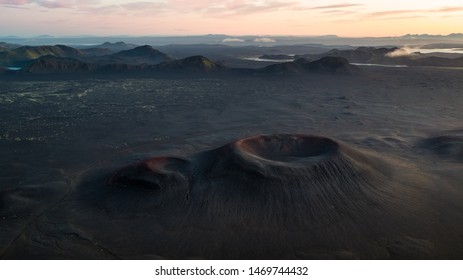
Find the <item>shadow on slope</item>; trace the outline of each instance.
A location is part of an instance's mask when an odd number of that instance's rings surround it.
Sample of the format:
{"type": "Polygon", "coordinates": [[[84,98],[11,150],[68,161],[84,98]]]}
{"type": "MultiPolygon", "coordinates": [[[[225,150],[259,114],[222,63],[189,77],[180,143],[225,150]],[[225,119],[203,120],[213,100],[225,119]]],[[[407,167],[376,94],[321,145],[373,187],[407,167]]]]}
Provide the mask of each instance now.
{"type": "Polygon", "coordinates": [[[463,130],[456,130],[438,134],[440,135],[435,135],[423,140],[419,144],[419,146],[426,149],[443,158],[444,158],[456,161],[463,162],[463,130]]]}

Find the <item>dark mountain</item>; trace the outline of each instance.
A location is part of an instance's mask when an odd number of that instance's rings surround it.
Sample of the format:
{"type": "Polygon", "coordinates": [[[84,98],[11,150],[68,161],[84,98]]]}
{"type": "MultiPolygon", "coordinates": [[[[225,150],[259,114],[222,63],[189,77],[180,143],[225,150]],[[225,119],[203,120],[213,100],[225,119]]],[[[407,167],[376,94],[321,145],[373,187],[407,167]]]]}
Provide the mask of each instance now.
{"type": "Polygon", "coordinates": [[[320,55],[312,55],[312,54],[301,56],[310,59],[318,59],[329,56],[334,57],[341,57],[346,59],[352,63],[376,64],[393,65],[422,66],[454,67],[463,67],[462,55],[455,58],[455,55],[448,56],[427,54],[416,53],[408,54],[405,52],[399,55],[401,48],[384,48],[364,47],[360,47],[352,50],[339,50],[335,49],[320,55]]]}
{"type": "Polygon", "coordinates": [[[166,74],[170,75],[181,74],[210,73],[217,72],[228,68],[216,63],[205,57],[199,56],[194,56],[192,57],[188,57],[184,59],[174,60],[154,65],[140,64],[135,65],[133,64],[109,64],[101,65],[98,68],[97,72],[102,74],[121,73],[132,74],[153,75],[153,76],[166,74]]]}
{"type": "Polygon", "coordinates": [[[309,72],[324,73],[347,74],[351,74],[360,71],[358,67],[351,64],[349,62],[346,58],[338,57],[327,56],[315,61],[309,63],[304,65],[309,72]]]}
{"type": "Polygon", "coordinates": [[[113,53],[114,52],[107,48],[89,48],[85,49],[80,49],[85,55],[85,56],[81,58],[94,57],[103,56],[113,54],[113,53]]]}
{"type": "Polygon", "coordinates": [[[351,65],[347,59],[339,57],[324,57],[320,59],[312,62],[302,58],[296,60],[292,62],[288,62],[276,64],[271,65],[264,68],[259,71],[260,73],[281,75],[288,74],[298,74],[310,72],[313,73],[322,73],[345,74],[350,74],[355,73],[360,71],[358,67],[351,65]]]}
{"type": "Polygon", "coordinates": [[[185,59],[170,61],[155,65],[141,64],[133,65],[135,64],[113,63],[103,64],[89,63],[73,58],[66,58],[51,56],[44,56],[34,60],[21,70],[20,73],[45,74],[68,74],[77,73],[111,74],[126,74],[130,75],[134,74],[153,75],[167,73],[165,74],[185,73],[192,74],[197,73],[214,72],[226,69],[225,67],[212,61],[207,58],[199,56],[185,58],[185,59]]]}
{"type": "Polygon", "coordinates": [[[22,58],[31,59],[35,59],[43,56],[52,55],[58,57],[70,57],[75,58],[84,57],[85,53],[82,51],[68,46],[62,45],[57,45],[53,46],[25,46],[17,48],[12,50],[14,53],[22,58]]]}
{"type": "MultiPolygon", "coordinates": [[[[338,57],[325,57],[312,62],[304,59],[298,59],[292,62],[288,62],[271,65],[261,69],[235,68],[230,69],[203,56],[194,56],[183,59],[170,61],[154,65],[144,64],[131,64],[117,63],[99,64],[86,62],[73,58],[47,55],[31,61],[27,66],[20,70],[20,73],[41,74],[53,74],[54,76],[62,74],[98,74],[109,75],[113,74],[136,75],[140,75],[150,77],[160,75],[188,74],[189,75],[211,73],[218,73],[222,74],[230,73],[250,75],[280,75],[293,74],[316,73],[341,74],[350,74],[359,71],[357,67],[350,64],[346,59],[338,57]]],[[[138,52],[129,52],[129,54],[136,54],[138,52]]]]}
{"type": "Polygon", "coordinates": [[[329,56],[334,57],[340,57],[344,58],[353,63],[378,63],[383,61],[387,53],[392,53],[400,48],[384,48],[364,47],[360,47],[352,50],[342,50],[334,49],[322,54],[318,55],[304,55],[303,57],[307,58],[318,59],[329,56]]]}
{"type": "Polygon", "coordinates": [[[103,54],[108,52],[102,49],[95,49],[81,50],[67,46],[63,45],[56,45],[54,46],[24,46],[0,52],[0,65],[19,66],[24,66],[28,64],[32,60],[45,56],[66,57],[70,58],[83,59],[90,56],[103,54]]]}
{"type": "Polygon", "coordinates": [[[43,56],[35,60],[29,65],[21,70],[22,73],[43,74],[60,73],[62,74],[87,73],[97,68],[98,66],[87,63],[81,61],[73,58],[65,58],[48,55],[47,56],[43,56]]]}
{"type": "Polygon", "coordinates": [[[190,71],[213,72],[223,70],[227,68],[220,64],[216,63],[209,59],[205,57],[201,56],[191,56],[193,57],[188,57],[184,59],[176,60],[169,62],[161,63],[156,67],[161,70],[186,72],[190,71]]]}
{"type": "Polygon", "coordinates": [[[109,64],[158,64],[158,63],[172,60],[172,58],[161,52],[152,48],[151,46],[143,46],[113,54],[109,48],[98,48],[78,49],[63,45],[56,45],[54,46],[25,46],[17,48],[0,51],[0,65],[9,66],[14,66],[23,67],[29,64],[31,61],[44,56],[49,56],[73,58],[81,60],[88,63],[109,64]]]}
{"type": "Polygon", "coordinates": [[[301,58],[291,62],[287,62],[270,65],[258,70],[260,73],[269,74],[281,75],[302,73],[306,72],[306,66],[311,62],[305,59],[301,58]]]}
{"type": "Polygon", "coordinates": [[[123,51],[110,55],[102,56],[89,59],[89,61],[95,62],[101,64],[129,64],[133,65],[148,64],[160,64],[158,63],[174,60],[171,57],[147,45],[143,45],[145,46],[140,46],[133,49],[123,51]]]}
{"type": "Polygon", "coordinates": [[[142,46],[140,46],[129,50],[121,51],[115,54],[115,56],[121,57],[134,58],[140,57],[153,59],[160,60],[170,60],[171,58],[165,54],[155,49],[152,46],[146,45],[142,46]]]}
{"type": "Polygon", "coordinates": [[[248,57],[258,57],[262,55],[296,54],[301,55],[309,53],[314,54],[320,54],[329,51],[332,47],[318,45],[314,44],[294,45],[290,45],[266,46],[262,47],[249,45],[238,45],[229,46],[221,44],[210,44],[180,45],[174,45],[170,45],[156,46],[156,48],[165,53],[174,57],[182,58],[199,55],[205,56],[214,61],[220,61],[228,67],[235,68],[250,67],[257,68],[269,65],[269,63],[263,62],[258,62],[242,59],[248,57]]]}
{"type": "Polygon", "coordinates": [[[113,53],[132,49],[137,47],[139,45],[133,44],[129,44],[122,41],[114,43],[106,42],[100,45],[94,46],[92,47],[97,48],[101,48],[108,49],[113,53]]]}
{"type": "Polygon", "coordinates": [[[0,42],[0,51],[3,51],[12,49],[20,47],[20,45],[7,43],[5,42],[0,42]]]}

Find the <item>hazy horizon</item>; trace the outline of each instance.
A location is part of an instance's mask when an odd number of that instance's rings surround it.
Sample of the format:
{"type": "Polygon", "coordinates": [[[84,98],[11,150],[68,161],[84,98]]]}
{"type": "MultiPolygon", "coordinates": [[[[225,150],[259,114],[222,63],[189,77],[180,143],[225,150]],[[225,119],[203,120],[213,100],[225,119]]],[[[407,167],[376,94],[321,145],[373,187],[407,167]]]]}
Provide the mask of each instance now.
{"type": "Polygon", "coordinates": [[[103,34],[99,35],[91,34],[62,35],[52,34],[38,34],[26,35],[0,34],[0,38],[5,38],[12,37],[29,39],[27,38],[86,38],[90,37],[101,38],[119,38],[123,39],[125,37],[129,38],[144,37],[196,37],[219,36],[224,36],[233,38],[252,37],[272,37],[276,38],[281,37],[307,38],[314,37],[331,37],[359,39],[364,38],[390,38],[410,36],[438,36],[445,37],[457,34],[463,36],[463,32],[443,33],[438,34],[436,33],[432,34],[426,33],[406,33],[398,35],[370,36],[343,36],[335,34],[325,34],[315,35],[311,34],[303,35],[281,34],[210,34],[203,33],[187,34],[142,34],[138,35],[126,34],[103,34]]]}
{"type": "Polygon", "coordinates": [[[301,1],[234,0],[230,1],[204,0],[199,1],[173,0],[140,1],[126,0],[109,1],[109,0],[86,1],[67,0],[0,0],[1,24],[9,29],[0,31],[4,36],[32,37],[47,34],[54,36],[129,36],[180,36],[210,34],[226,34],[232,36],[314,36],[333,34],[342,37],[394,37],[406,34],[443,34],[460,33],[463,15],[463,4],[457,0],[393,2],[358,0],[346,2],[338,1],[301,1]]]}

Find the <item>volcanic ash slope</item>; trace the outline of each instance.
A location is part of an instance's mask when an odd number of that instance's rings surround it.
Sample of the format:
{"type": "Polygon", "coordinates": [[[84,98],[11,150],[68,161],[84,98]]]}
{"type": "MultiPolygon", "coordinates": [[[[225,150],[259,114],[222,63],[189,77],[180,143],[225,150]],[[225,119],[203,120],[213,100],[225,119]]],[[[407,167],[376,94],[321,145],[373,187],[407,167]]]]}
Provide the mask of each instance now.
{"type": "Polygon", "coordinates": [[[100,206],[115,213],[127,211],[151,214],[146,216],[162,225],[154,228],[152,232],[134,235],[142,239],[150,238],[150,246],[139,247],[143,254],[152,254],[169,258],[431,258],[436,252],[432,238],[433,211],[427,207],[428,197],[423,190],[431,181],[411,167],[394,160],[386,160],[366,152],[357,150],[335,140],[317,136],[280,134],[241,139],[216,149],[196,154],[185,159],[165,157],[152,158],[123,168],[113,174],[101,195],[100,206]],[[135,199],[136,204],[125,201],[135,199]]]}

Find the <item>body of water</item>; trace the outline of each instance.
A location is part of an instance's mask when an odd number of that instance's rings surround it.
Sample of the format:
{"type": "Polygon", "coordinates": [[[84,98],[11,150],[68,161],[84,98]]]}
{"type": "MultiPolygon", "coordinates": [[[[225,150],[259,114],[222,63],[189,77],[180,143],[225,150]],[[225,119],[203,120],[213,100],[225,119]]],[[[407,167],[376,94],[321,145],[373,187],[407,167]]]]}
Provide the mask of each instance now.
{"type": "Polygon", "coordinates": [[[395,65],[379,64],[362,63],[351,63],[352,65],[363,66],[381,67],[393,67],[397,68],[408,67],[407,65],[395,65]]]}
{"type": "Polygon", "coordinates": [[[463,48],[434,48],[430,49],[416,48],[407,48],[406,50],[411,53],[418,52],[423,53],[421,54],[438,53],[445,53],[458,54],[462,54],[463,56],[463,48]]]}
{"type": "Polygon", "coordinates": [[[248,60],[262,62],[274,62],[278,63],[291,62],[295,60],[293,59],[267,59],[256,57],[244,57],[241,59],[246,60],[248,60]]]}

